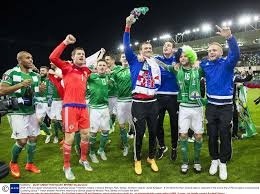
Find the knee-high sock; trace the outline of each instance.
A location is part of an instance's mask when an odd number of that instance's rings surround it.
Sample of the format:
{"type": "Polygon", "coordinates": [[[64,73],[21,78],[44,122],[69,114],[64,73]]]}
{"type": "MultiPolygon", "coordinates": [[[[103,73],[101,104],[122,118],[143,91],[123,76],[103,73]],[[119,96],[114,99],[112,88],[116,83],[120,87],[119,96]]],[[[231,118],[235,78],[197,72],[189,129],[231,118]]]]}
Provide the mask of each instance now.
{"type": "Polygon", "coordinates": [[[76,132],[74,137],[75,145],[77,148],[78,150],[81,146],[81,143],[80,145],[81,141],[80,132],[76,132]]]}
{"type": "Polygon", "coordinates": [[[70,145],[65,142],[63,144],[63,150],[64,164],[64,168],[68,168],[70,167],[70,163],[71,149],[71,145],[70,145]]]}
{"type": "Polygon", "coordinates": [[[17,143],[15,143],[12,148],[12,157],[11,161],[14,163],[17,163],[18,158],[21,151],[22,151],[23,147],[22,147],[17,143]]]}
{"type": "Polygon", "coordinates": [[[88,141],[84,141],[82,139],[80,143],[81,153],[81,160],[83,161],[87,160],[87,155],[89,146],[89,142],[88,141]]]}
{"type": "Polygon", "coordinates": [[[61,126],[59,121],[56,120],[52,122],[52,129],[54,130],[54,134],[57,138],[58,136],[58,131],[61,130],[61,126]]]}
{"type": "Polygon", "coordinates": [[[180,139],[181,149],[182,156],[183,162],[183,163],[188,164],[189,161],[188,156],[188,143],[187,139],[180,139]]]}
{"type": "Polygon", "coordinates": [[[50,135],[50,131],[46,124],[43,122],[41,122],[40,127],[40,129],[44,131],[47,135],[50,135]]]}
{"type": "Polygon", "coordinates": [[[94,133],[91,133],[90,136],[90,154],[95,154],[95,150],[96,136],[98,134],[94,133]]]}
{"type": "Polygon", "coordinates": [[[114,114],[112,114],[110,118],[110,128],[112,128],[114,124],[116,119],[116,115],[114,114]]]}
{"type": "Polygon", "coordinates": [[[200,163],[200,155],[202,144],[203,141],[201,140],[199,141],[195,140],[194,143],[194,163],[200,163]]]}
{"type": "Polygon", "coordinates": [[[52,121],[51,125],[51,129],[52,128],[54,132],[54,136],[57,137],[58,137],[58,130],[55,122],[57,121],[52,121]]]}
{"type": "Polygon", "coordinates": [[[106,144],[108,140],[108,136],[109,132],[107,131],[102,131],[101,134],[100,141],[99,150],[100,152],[104,151],[105,147],[106,144]]]}
{"type": "Polygon", "coordinates": [[[61,120],[57,120],[57,128],[62,132],[63,132],[62,129],[62,121],[61,120]]]}
{"type": "Polygon", "coordinates": [[[28,140],[27,145],[27,163],[33,163],[33,158],[36,147],[36,143],[34,142],[29,142],[28,140]]]}
{"type": "Polygon", "coordinates": [[[122,128],[121,130],[120,128],[120,133],[121,139],[123,143],[124,147],[128,147],[128,141],[126,129],[122,128]]]}

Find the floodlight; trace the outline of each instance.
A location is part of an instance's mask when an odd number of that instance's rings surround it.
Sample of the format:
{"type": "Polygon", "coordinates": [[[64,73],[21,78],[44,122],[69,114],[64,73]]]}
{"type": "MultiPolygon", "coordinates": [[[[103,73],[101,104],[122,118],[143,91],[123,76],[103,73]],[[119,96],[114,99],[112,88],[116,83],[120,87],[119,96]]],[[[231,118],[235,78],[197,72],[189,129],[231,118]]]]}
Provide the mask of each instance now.
{"type": "Polygon", "coordinates": [[[119,50],[123,51],[121,50],[124,50],[124,48],[123,44],[120,44],[119,49],[119,50]]]}
{"type": "Polygon", "coordinates": [[[241,16],[238,21],[239,24],[241,25],[245,25],[250,23],[251,21],[251,17],[249,16],[241,16]]]}
{"type": "Polygon", "coordinates": [[[254,21],[258,21],[259,20],[259,16],[257,15],[254,16],[254,21]]]}
{"type": "Polygon", "coordinates": [[[232,21],[230,19],[228,22],[227,20],[227,25],[230,26],[232,26],[232,21]]]}
{"type": "Polygon", "coordinates": [[[186,30],[185,29],[184,34],[190,34],[190,30],[186,30]]]}
{"type": "Polygon", "coordinates": [[[212,30],[212,28],[210,24],[205,24],[207,23],[203,24],[202,25],[201,29],[203,33],[204,31],[206,33],[212,30]]]}
{"type": "Polygon", "coordinates": [[[169,34],[165,34],[161,36],[160,35],[159,39],[167,39],[171,38],[171,35],[169,34]]]}

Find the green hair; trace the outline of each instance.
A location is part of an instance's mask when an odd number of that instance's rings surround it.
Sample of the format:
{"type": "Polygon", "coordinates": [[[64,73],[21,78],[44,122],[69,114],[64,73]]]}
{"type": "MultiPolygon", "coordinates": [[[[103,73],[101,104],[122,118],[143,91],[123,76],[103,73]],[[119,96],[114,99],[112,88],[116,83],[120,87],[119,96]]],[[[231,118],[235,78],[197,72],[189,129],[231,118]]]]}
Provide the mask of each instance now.
{"type": "Polygon", "coordinates": [[[190,46],[184,45],[183,47],[182,45],[182,50],[184,54],[188,59],[190,64],[194,64],[195,63],[197,59],[197,55],[196,53],[190,46]]]}

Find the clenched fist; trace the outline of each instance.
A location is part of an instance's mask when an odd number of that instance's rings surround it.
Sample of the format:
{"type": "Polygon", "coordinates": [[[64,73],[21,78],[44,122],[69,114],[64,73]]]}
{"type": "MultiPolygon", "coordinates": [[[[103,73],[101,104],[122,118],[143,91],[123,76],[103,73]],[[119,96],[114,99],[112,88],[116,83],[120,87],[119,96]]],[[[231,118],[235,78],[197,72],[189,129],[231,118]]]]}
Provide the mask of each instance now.
{"type": "Polygon", "coordinates": [[[55,75],[55,71],[53,69],[49,69],[48,73],[52,75],[55,75]]]}
{"type": "Polygon", "coordinates": [[[135,23],[136,18],[135,20],[134,15],[131,15],[127,17],[126,20],[126,25],[127,27],[131,27],[132,24],[135,23]]]}
{"type": "Polygon", "coordinates": [[[68,35],[67,35],[64,41],[63,41],[65,45],[74,44],[76,42],[76,38],[72,35],[70,34],[68,35]]]}

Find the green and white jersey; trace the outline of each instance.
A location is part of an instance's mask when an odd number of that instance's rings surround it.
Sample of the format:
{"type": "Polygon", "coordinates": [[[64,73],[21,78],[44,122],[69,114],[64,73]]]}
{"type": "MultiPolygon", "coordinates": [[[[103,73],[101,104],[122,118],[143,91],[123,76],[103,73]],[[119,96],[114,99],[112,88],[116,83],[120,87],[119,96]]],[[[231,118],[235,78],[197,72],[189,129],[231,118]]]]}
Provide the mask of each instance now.
{"type": "Polygon", "coordinates": [[[112,79],[111,80],[109,86],[108,96],[111,97],[117,97],[118,94],[117,89],[117,88],[116,84],[113,79],[114,74],[120,69],[120,66],[115,65],[113,68],[112,70],[111,68],[111,74],[110,74],[112,79]]]}
{"type": "Polygon", "coordinates": [[[47,82],[47,86],[46,84],[47,88],[47,96],[46,94],[47,99],[50,98],[51,98],[56,101],[62,100],[61,99],[57,89],[53,83],[48,79],[47,82]]]}
{"type": "Polygon", "coordinates": [[[90,94],[89,85],[87,85],[86,92],[86,94],[85,99],[88,100],[90,99],[90,94]]]}
{"type": "Polygon", "coordinates": [[[47,77],[40,77],[40,83],[44,83],[46,86],[46,83],[47,77]]]}
{"type": "MultiPolygon", "coordinates": [[[[39,88],[40,78],[38,74],[32,71],[30,71],[27,73],[22,72],[19,66],[13,67],[15,68],[10,69],[3,74],[3,78],[2,83],[5,83],[11,86],[18,84],[27,79],[31,79],[33,81],[32,82],[31,86],[26,88],[24,87],[21,88],[17,90],[13,93],[8,96],[14,97],[21,98],[28,94],[32,95],[33,98],[37,96],[39,96],[39,88]]],[[[30,106],[26,106],[21,103],[19,103],[19,109],[15,111],[12,113],[10,114],[28,115],[32,114],[35,112],[34,107],[34,105],[30,106]]]]}
{"type": "Polygon", "coordinates": [[[47,77],[40,77],[40,84],[42,83],[46,86],[46,90],[44,92],[40,93],[39,92],[39,96],[37,96],[36,101],[36,103],[41,102],[47,103],[48,88],[48,83],[49,81],[47,77]]]}
{"type": "Polygon", "coordinates": [[[100,75],[96,73],[92,73],[88,79],[89,95],[89,104],[90,108],[104,108],[108,107],[108,91],[109,79],[108,75],[104,74],[105,75],[100,75]]]}
{"type": "Polygon", "coordinates": [[[180,106],[189,107],[197,107],[202,106],[202,101],[200,93],[200,80],[202,76],[203,78],[203,70],[200,68],[192,68],[186,69],[182,67],[181,66],[177,72],[173,67],[174,66],[170,66],[169,65],[168,70],[173,73],[176,74],[177,81],[180,88],[178,95],[178,102],[180,102],[180,106]]]}
{"type": "Polygon", "coordinates": [[[61,100],[61,99],[58,93],[57,89],[53,83],[46,77],[41,77],[41,83],[44,83],[46,87],[46,90],[42,93],[40,93],[40,97],[37,98],[38,102],[42,102],[47,103],[49,98],[52,98],[54,100],[61,100]]]}
{"type": "Polygon", "coordinates": [[[119,66],[116,70],[112,75],[115,82],[118,94],[118,101],[131,101],[132,99],[132,93],[131,80],[130,69],[129,67],[125,67],[119,66]]]}
{"type": "Polygon", "coordinates": [[[95,64],[90,64],[86,66],[92,71],[95,70],[96,66],[95,68],[95,64]]]}

